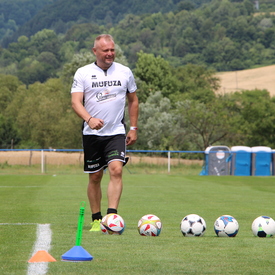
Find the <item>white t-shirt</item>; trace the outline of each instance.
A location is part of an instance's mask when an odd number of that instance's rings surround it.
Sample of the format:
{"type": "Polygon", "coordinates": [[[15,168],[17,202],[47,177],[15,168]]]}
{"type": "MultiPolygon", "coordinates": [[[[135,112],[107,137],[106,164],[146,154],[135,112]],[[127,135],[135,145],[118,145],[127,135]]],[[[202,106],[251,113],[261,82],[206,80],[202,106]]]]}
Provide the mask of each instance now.
{"type": "Polygon", "coordinates": [[[125,134],[124,117],[124,112],[127,92],[131,93],[135,92],[137,88],[133,74],[129,68],[119,63],[113,62],[113,64],[109,67],[107,71],[103,70],[94,63],[85,66],[78,69],[75,74],[73,84],[71,89],[71,93],[78,92],[84,92],[84,106],[91,116],[97,118],[104,120],[104,126],[99,130],[92,130],[84,121],[83,135],[89,135],[108,136],[120,134],[125,134]]]}

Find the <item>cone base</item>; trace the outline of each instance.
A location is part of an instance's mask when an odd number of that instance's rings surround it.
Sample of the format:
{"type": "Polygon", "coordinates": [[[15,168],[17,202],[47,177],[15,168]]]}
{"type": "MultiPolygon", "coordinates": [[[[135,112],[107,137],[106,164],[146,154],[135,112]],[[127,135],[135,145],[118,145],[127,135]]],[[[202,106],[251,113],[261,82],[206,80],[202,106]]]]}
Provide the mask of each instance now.
{"type": "Polygon", "coordinates": [[[68,251],[62,255],[62,261],[69,261],[73,262],[86,261],[91,261],[93,258],[85,249],[80,246],[75,246],[68,251]]]}
{"type": "Polygon", "coordinates": [[[28,262],[30,263],[45,262],[54,262],[57,260],[53,258],[47,251],[43,250],[40,250],[38,251],[32,256],[28,262]]]}

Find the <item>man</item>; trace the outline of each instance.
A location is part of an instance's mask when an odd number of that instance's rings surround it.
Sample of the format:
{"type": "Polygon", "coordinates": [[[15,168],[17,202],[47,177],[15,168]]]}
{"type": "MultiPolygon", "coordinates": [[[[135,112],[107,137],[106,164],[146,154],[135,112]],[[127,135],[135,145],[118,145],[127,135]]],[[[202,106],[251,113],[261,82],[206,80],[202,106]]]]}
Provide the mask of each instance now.
{"type": "Polygon", "coordinates": [[[115,62],[115,44],[111,35],[106,34],[102,34],[95,39],[94,46],[92,50],[96,58],[95,62],[80,68],[76,71],[71,91],[72,107],[76,114],[84,120],[83,125],[84,170],[84,172],[89,173],[89,180],[87,193],[92,213],[92,227],[90,231],[100,231],[100,222],[102,218],[101,209],[101,199],[102,197],[101,184],[104,168],[108,167],[110,178],[107,191],[108,205],[107,214],[112,213],[117,213],[117,211],[123,187],[122,182],[122,169],[124,164],[126,164],[125,158],[126,146],[134,144],[137,139],[138,99],[136,93],[136,84],[131,70],[127,67],[115,62]],[[130,129],[126,136],[124,120],[124,113],[126,97],[128,101],[128,108],[130,123],[130,129]]]}

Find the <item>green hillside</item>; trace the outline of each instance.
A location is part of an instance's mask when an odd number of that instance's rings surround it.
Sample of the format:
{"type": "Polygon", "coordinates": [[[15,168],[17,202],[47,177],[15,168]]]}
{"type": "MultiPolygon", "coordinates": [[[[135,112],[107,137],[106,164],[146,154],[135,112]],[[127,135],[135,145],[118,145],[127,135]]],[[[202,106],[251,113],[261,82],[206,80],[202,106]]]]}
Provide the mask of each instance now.
{"type": "MultiPolygon", "coordinates": [[[[11,42],[16,40],[20,35],[25,35],[30,36],[43,29],[48,28],[54,29],[58,33],[65,33],[73,24],[80,23],[96,23],[100,25],[112,25],[116,24],[128,14],[132,14],[141,15],[141,14],[166,13],[172,11],[176,11],[183,8],[192,9],[200,7],[203,3],[208,3],[212,0],[198,0],[192,1],[186,0],[182,1],[178,0],[150,0],[146,1],[138,0],[133,1],[121,0],[114,1],[100,0],[39,0],[13,0],[12,3],[7,0],[0,3],[0,14],[3,13],[5,17],[14,20],[14,26],[2,36],[4,39],[3,45],[6,46],[11,42]],[[13,16],[9,17],[11,9],[13,16]]],[[[1,32],[0,39],[1,41],[1,32]]]]}
{"type": "Polygon", "coordinates": [[[52,4],[58,0],[4,0],[0,0],[0,43],[4,39],[10,38],[13,34],[17,32],[18,28],[23,25],[27,22],[31,20],[36,14],[46,6],[52,4]]]}

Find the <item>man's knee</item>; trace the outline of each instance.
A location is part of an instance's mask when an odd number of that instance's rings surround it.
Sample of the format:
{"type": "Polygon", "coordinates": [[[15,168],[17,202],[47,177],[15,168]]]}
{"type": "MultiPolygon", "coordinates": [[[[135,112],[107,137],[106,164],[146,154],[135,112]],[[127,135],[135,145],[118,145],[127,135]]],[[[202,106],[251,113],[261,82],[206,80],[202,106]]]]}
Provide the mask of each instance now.
{"type": "Polygon", "coordinates": [[[113,161],[109,163],[108,168],[111,175],[116,176],[121,176],[122,174],[123,162],[119,161],[113,161]]]}

